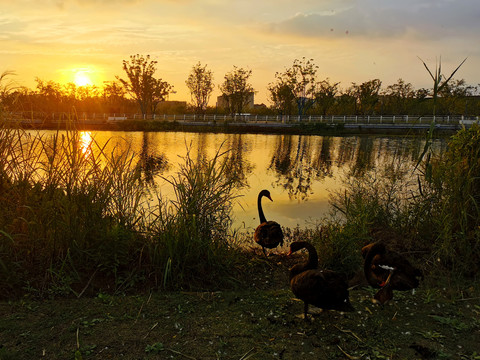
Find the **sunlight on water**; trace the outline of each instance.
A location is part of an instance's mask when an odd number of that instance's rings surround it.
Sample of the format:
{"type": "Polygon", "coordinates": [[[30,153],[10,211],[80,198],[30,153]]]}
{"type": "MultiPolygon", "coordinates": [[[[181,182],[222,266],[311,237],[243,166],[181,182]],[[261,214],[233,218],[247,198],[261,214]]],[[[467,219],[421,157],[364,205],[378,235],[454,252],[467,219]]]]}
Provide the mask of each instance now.
{"type": "Polygon", "coordinates": [[[93,140],[92,133],[89,131],[81,131],[80,134],[80,147],[83,154],[87,157],[92,154],[91,153],[91,147],[93,140]]]}

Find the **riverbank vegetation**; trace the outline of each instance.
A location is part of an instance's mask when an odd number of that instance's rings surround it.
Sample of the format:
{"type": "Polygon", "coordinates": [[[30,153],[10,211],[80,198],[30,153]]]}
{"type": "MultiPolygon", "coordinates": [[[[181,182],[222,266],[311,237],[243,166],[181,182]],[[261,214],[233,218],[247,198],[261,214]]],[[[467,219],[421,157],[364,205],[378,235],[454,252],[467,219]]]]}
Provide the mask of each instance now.
{"type": "MultiPolygon", "coordinates": [[[[107,151],[93,141],[88,147],[82,146],[78,131],[72,130],[49,137],[3,126],[0,131],[0,194],[3,206],[0,211],[0,284],[3,297],[13,297],[26,293],[42,297],[61,295],[76,295],[101,290],[118,292],[145,286],[158,289],[197,289],[234,286],[236,280],[233,271],[246,255],[239,244],[243,241],[232,227],[232,206],[244,179],[236,173],[235,157],[227,149],[219,149],[215,158],[193,161],[188,152],[176,176],[167,180],[175,190],[174,199],[163,199],[154,187],[149,186],[141,162],[134,162],[133,152],[107,151]],[[158,198],[158,206],[149,205],[151,197],[158,198]]],[[[451,138],[447,152],[441,158],[427,146],[415,172],[394,162],[386,168],[364,171],[358,167],[345,177],[345,191],[331,196],[332,215],[326,219],[319,219],[315,229],[287,229],[289,239],[303,238],[312,242],[319,248],[324,266],[353,275],[358,271],[361,260],[358,249],[369,241],[380,239],[386,241],[399,250],[413,253],[427,273],[447,274],[460,278],[476,278],[480,261],[479,222],[480,128],[476,125],[460,131],[451,138]]]]}
{"type": "Polygon", "coordinates": [[[28,291],[41,297],[48,295],[79,295],[98,280],[107,289],[117,291],[147,284],[159,288],[201,287],[209,283],[223,283],[235,255],[230,228],[231,206],[235,195],[234,188],[241,186],[225,152],[219,154],[213,159],[202,159],[195,163],[188,155],[177,176],[169,180],[174,187],[177,198],[168,201],[159,197],[159,206],[155,208],[149,205],[146,182],[142,174],[142,163],[134,163],[132,152],[106,151],[94,142],[87,147],[82,147],[78,132],[73,130],[47,138],[40,135],[30,135],[19,129],[1,128],[1,196],[3,205],[0,217],[0,263],[2,296],[7,297],[28,291]]]}

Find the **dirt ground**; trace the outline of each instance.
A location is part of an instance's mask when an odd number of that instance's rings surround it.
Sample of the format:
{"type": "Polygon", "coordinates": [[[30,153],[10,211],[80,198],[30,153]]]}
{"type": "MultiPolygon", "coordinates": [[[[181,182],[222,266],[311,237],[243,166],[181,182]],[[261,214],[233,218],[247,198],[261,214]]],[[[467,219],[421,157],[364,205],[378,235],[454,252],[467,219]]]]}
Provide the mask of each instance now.
{"type": "Polygon", "coordinates": [[[10,302],[0,302],[0,360],[17,359],[279,359],[480,359],[480,304],[478,284],[473,284],[462,291],[450,286],[434,286],[427,280],[414,292],[395,292],[393,301],[382,307],[372,302],[374,291],[359,281],[350,291],[350,299],[356,311],[348,313],[310,309],[315,313],[309,323],[302,318],[303,303],[294,298],[288,286],[288,269],[294,260],[273,254],[244,276],[250,280],[234,290],[210,292],[157,292],[115,296],[99,292],[95,297],[69,299],[35,300],[28,297],[10,302]]]}

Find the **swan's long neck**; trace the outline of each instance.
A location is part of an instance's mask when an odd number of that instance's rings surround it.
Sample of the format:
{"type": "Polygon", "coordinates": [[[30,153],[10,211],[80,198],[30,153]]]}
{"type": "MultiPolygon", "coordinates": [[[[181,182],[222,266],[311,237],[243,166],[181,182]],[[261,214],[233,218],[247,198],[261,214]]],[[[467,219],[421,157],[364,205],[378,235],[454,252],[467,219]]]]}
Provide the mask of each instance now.
{"type": "Polygon", "coordinates": [[[301,264],[298,264],[292,267],[290,271],[290,279],[291,279],[297,275],[307,270],[316,269],[318,268],[318,255],[316,250],[315,247],[308,243],[305,243],[304,248],[306,248],[308,252],[308,258],[306,262],[301,264]]]}
{"type": "Polygon", "coordinates": [[[308,251],[308,257],[307,262],[303,265],[305,266],[305,270],[310,269],[314,269],[318,268],[318,255],[316,250],[314,246],[309,243],[308,242],[305,246],[305,247],[308,251]]]}
{"type": "Polygon", "coordinates": [[[364,262],[364,272],[367,279],[374,282],[378,281],[376,279],[372,277],[371,272],[372,261],[374,257],[378,254],[382,254],[385,252],[385,248],[383,244],[377,243],[370,248],[365,257],[364,262]]]}
{"type": "Polygon", "coordinates": [[[260,224],[261,224],[267,221],[263,212],[262,206],[261,203],[261,199],[263,195],[261,195],[259,194],[257,202],[258,210],[259,214],[260,224]]]}

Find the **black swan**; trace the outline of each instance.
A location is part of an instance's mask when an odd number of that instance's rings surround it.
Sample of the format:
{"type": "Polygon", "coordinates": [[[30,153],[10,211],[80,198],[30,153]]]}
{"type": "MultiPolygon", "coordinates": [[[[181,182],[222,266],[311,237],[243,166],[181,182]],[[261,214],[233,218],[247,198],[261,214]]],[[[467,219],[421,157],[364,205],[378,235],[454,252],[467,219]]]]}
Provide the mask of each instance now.
{"type": "Polygon", "coordinates": [[[382,304],[393,298],[393,290],[406,291],[419,287],[419,278],[423,278],[422,272],[411,264],[405,257],[398,253],[387,249],[384,243],[380,242],[376,242],[367,245],[362,248],[362,255],[364,258],[364,271],[367,282],[373,287],[381,289],[375,294],[374,298],[382,304]]]}
{"type": "Polygon", "coordinates": [[[307,262],[293,266],[290,271],[290,287],[295,296],[304,302],[304,318],[308,320],[307,314],[309,304],[326,310],[353,311],[354,309],[350,302],[347,282],[346,277],[341,274],[328,270],[318,270],[318,256],[316,250],[313,245],[305,241],[296,241],[291,244],[289,255],[305,247],[308,251],[308,258],[307,262]]]}
{"type": "Polygon", "coordinates": [[[266,197],[272,201],[269,190],[262,190],[258,196],[257,203],[260,221],[260,225],[256,229],[254,233],[254,238],[255,242],[262,246],[263,253],[266,257],[265,247],[271,249],[277,247],[278,245],[283,246],[283,233],[281,227],[277,222],[273,221],[267,221],[264,215],[262,207],[261,202],[262,197],[266,197]]]}

